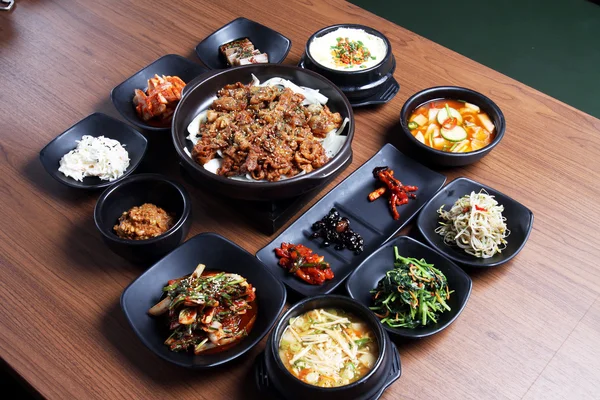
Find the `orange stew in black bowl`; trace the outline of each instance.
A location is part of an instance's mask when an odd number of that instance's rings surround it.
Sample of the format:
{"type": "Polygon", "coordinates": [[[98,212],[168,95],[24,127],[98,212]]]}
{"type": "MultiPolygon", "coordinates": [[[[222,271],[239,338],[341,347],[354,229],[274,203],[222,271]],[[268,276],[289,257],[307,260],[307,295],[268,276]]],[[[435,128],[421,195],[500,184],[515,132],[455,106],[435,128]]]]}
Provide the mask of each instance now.
{"type": "Polygon", "coordinates": [[[465,101],[446,99],[429,101],[413,111],[409,119],[408,126],[412,135],[422,143],[437,150],[448,152],[461,153],[479,150],[490,144],[495,137],[496,132],[494,124],[486,113],[481,110],[479,106],[465,101]]]}
{"type": "Polygon", "coordinates": [[[439,86],[423,90],[410,97],[403,106],[400,113],[401,134],[399,138],[404,151],[410,153],[412,157],[427,165],[450,167],[464,166],[476,162],[491,152],[502,141],[506,128],[506,122],[503,113],[495,102],[483,94],[467,88],[452,86],[439,86]]]}

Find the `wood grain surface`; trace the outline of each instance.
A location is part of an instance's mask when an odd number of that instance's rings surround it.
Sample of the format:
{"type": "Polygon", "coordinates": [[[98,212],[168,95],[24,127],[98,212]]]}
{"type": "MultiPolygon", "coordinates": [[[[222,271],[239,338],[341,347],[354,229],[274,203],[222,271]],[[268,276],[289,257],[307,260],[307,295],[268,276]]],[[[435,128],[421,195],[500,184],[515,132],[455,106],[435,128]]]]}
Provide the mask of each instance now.
{"type": "MultiPolygon", "coordinates": [[[[263,23],[291,38],[294,44],[285,64],[297,64],[307,39],[316,29],[336,23],[360,23],[377,28],[390,39],[397,62],[395,77],[402,87],[397,97],[382,107],[356,110],[356,129],[353,164],[319,194],[319,198],[388,142],[396,143],[399,111],[409,95],[427,87],[450,84],[470,87],[492,98],[504,112],[508,127],[502,143],[480,162],[467,167],[441,171],[450,179],[464,175],[492,186],[528,206],[535,214],[534,228],[526,247],[505,267],[473,273],[473,292],[465,311],[449,329],[428,339],[399,343],[404,375],[384,394],[383,399],[518,399],[600,398],[600,296],[600,234],[600,121],[342,0],[240,1],[180,1],[159,3],[142,1],[22,0],[11,13],[0,13],[0,97],[2,104],[0,122],[0,303],[0,356],[41,395],[48,398],[149,398],[216,399],[258,398],[250,369],[254,357],[265,347],[263,342],[244,358],[214,371],[191,371],[172,366],[153,355],[136,337],[121,312],[118,299],[124,288],[143,271],[108,251],[93,223],[92,211],[99,193],[73,190],[53,180],[43,169],[37,157],[41,148],[58,134],[92,112],[99,111],[118,117],[108,97],[111,89],[133,73],[163,55],[175,52],[196,61],[193,49],[200,40],[239,15],[263,23]]],[[[253,253],[272,239],[255,230],[237,211],[225,208],[218,197],[182,181],[168,135],[150,132],[151,147],[141,170],[166,173],[183,182],[193,198],[194,221],[189,237],[204,231],[218,232],[253,253]]]]}

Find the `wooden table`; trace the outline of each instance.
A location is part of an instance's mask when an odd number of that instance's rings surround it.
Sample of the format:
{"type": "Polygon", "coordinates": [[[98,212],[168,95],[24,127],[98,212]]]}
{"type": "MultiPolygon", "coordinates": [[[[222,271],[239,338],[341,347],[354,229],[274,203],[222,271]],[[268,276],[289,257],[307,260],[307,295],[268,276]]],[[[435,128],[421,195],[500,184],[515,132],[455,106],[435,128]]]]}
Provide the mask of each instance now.
{"type": "MultiPolygon", "coordinates": [[[[143,0],[93,2],[80,0],[22,1],[11,13],[0,13],[0,59],[2,114],[0,121],[0,213],[2,220],[0,231],[0,356],[41,395],[50,398],[155,398],[224,399],[256,397],[249,366],[265,344],[258,345],[249,355],[217,371],[188,371],[170,365],[148,352],[129,327],[119,307],[119,294],[142,271],[107,250],[93,224],[92,212],[98,193],[72,190],[53,180],[42,168],[37,153],[51,139],[88,114],[98,110],[118,117],[108,98],[111,88],[150,62],[169,52],[194,58],[193,48],[203,37],[240,15],[267,25],[291,38],[294,44],[285,64],[296,64],[311,33],[324,26],[344,22],[365,24],[381,30],[391,41],[398,65],[395,76],[401,85],[400,93],[384,107],[357,110],[353,165],[321,192],[322,196],[398,133],[398,114],[405,100],[416,91],[432,86],[448,84],[471,87],[494,99],[507,117],[507,133],[501,144],[481,162],[468,167],[443,171],[450,180],[463,174],[496,188],[528,206],[535,214],[534,228],[526,248],[506,266],[473,274],[473,294],[464,312],[449,329],[429,339],[399,344],[404,374],[386,393],[384,399],[591,398],[600,396],[600,251],[598,230],[600,225],[600,121],[344,1],[185,1],[161,3],[159,11],[143,0]]],[[[194,224],[189,236],[212,230],[228,237],[253,253],[269,241],[210,194],[185,184],[194,199],[194,224]]],[[[155,155],[165,155],[145,169],[169,173],[181,180],[166,138],[150,133],[155,155]]]]}

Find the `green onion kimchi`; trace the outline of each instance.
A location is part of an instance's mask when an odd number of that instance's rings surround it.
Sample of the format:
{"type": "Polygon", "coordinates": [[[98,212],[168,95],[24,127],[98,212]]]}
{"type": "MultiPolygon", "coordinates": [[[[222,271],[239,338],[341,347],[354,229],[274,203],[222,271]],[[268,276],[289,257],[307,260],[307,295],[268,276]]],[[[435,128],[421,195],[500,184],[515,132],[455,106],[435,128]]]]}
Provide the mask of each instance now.
{"type": "Polygon", "coordinates": [[[237,274],[221,272],[204,272],[205,266],[201,263],[190,276],[177,279],[170,280],[163,290],[167,295],[148,311],[151,316],[166,315],[169,328],[171,333],[164,343],[173,351],[192,351],[196,354],[221,351],[234,345],[247,335],[253,326],[256,317],[255,290],[244,277],[237,274]]]}

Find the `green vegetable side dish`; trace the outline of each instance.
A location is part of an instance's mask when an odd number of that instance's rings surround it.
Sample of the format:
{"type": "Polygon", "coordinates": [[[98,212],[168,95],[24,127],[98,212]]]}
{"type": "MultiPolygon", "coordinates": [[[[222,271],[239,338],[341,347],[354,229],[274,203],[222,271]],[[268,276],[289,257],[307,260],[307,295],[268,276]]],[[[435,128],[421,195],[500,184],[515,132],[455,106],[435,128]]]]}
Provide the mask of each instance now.
{"type": "Polygon", "coordinates": [[[435,324],[442,313],[451,309],[446,302],[453,291],[449,290],[447,279],[442,272],[424,260],[399,255],[398,248],[394,245],[394,253],[395,257],[394,268],[388,271],[385,277],[380,280],[376,288],[369,291],[373,296],[374,306],[370,307],[381,320],[381,323],[393,328],[415,328],[421,326],[426,326],[431,323],[435,324]]]}

